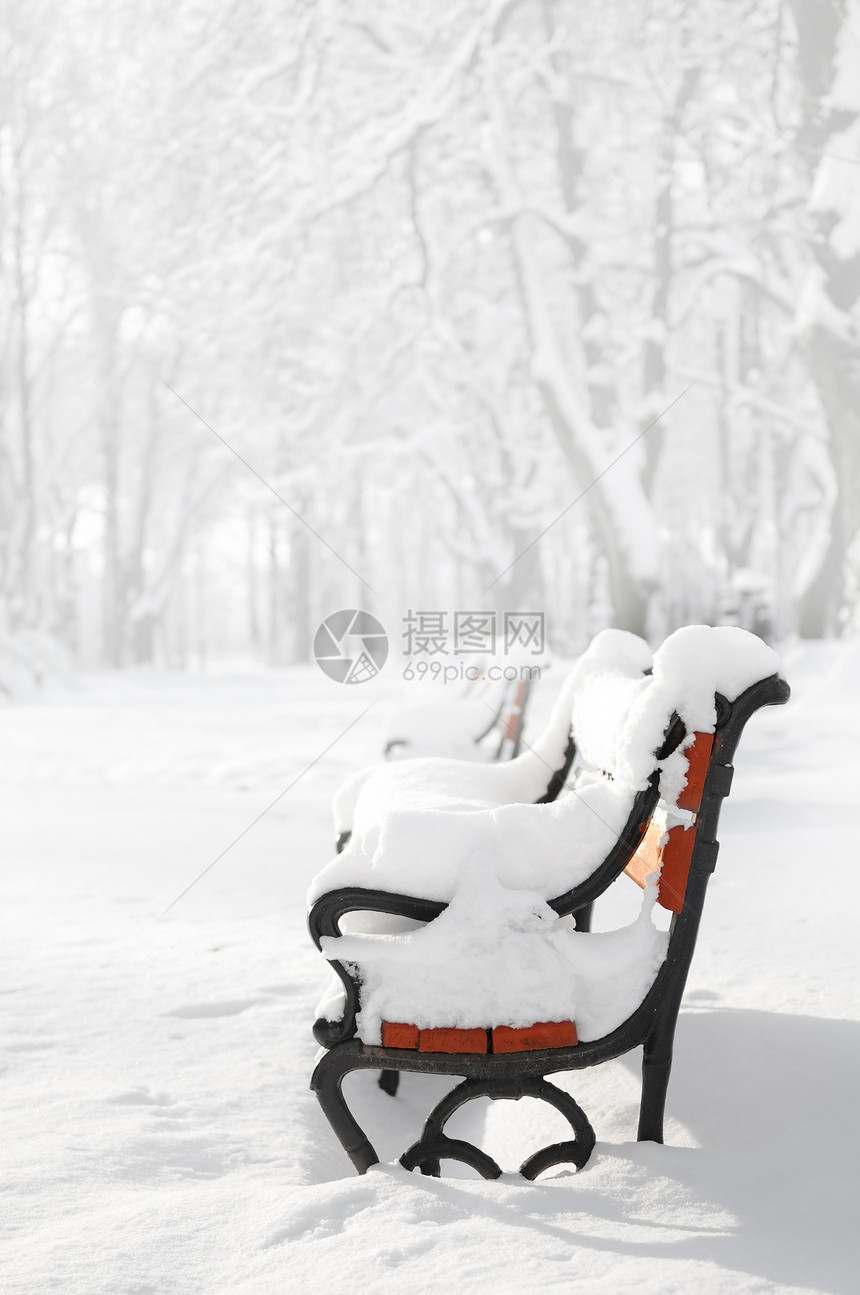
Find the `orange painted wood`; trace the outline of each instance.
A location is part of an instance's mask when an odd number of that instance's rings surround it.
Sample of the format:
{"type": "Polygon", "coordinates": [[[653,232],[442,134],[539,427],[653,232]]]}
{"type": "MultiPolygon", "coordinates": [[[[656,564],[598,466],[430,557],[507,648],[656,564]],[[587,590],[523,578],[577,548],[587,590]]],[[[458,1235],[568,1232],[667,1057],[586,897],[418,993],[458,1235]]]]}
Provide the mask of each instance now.
{"type": "Polygon", "coordinates": [[[669,830],[669,839],[663,849],[663,864],[659,883],[658,900],[661,906],[678,914],[682,910],[695,838],[696,829],[692,827],[675,826],[669,830]]]}
{"type": "Polygon", "coordinates": [[[660,869],[662,858],[662,847],[659,842],[665,833],[665,827],[652,817],[645,834],[636,852],[631,858],[625,868],[625,872],[644,889],[646,879],[649,874],[660,869]]]}
{"type": "Polygon", "coordinates": [[[441,1027],[420,1030],[419,1050],[426,1052],[461,1053],[486,1053],[488,1049],[487,1030],[479,1028],[465,1029],[449,1027],[441,1027]]]}
{"type": "Polygon", "coordinates": [[[639,848],[626,865],[625,872],[643,889],[649,874],[660,870],[657,902],[670,911],[679,913],[682,908],[695,838],[695,827],[674,826],[667,831],[660,821],[652,819],[639,848]]]}
{"type": "Polygon", "coordinates": [[[624,870],[625,874],[644,890],[645,887],[647,875],[654,870],[650,868],[639,858],[638,854],[634,854],[628,862],[624,870]]]}
{"type": "Polygon", "coordinates": [[[381,1034],[383,1047],[388,1047],[417,1049],[419,1045],[419,1027],[409,1024],[383,1021],[381,1034]]]}
{"type": "Polygon", "coordinates": [[[696,813],[700,807],[715,735],[696,731],[692,745],[684,752],[688,761],[687,783],[678,798],[677,807],[696,813]]]}
{"type": "Polygon", "coordinates": [[[540,1022],[526,1027],[516,1028],[504,1026],[495,1027],[492,1032],[493,1048],[494,1053],[505,1053],[576,1045],[578,1041],[575,1023],[571,1021],[556,1021],[552,1022],[540,1022]]]}
{"type": "Polygon", "coordinates": [[[521,724],[523,698],[525,693],[525,683],[521,681],[517,687],[514,699],[505,717],[503,733],[504,739],[515,740],[521,724]]]}

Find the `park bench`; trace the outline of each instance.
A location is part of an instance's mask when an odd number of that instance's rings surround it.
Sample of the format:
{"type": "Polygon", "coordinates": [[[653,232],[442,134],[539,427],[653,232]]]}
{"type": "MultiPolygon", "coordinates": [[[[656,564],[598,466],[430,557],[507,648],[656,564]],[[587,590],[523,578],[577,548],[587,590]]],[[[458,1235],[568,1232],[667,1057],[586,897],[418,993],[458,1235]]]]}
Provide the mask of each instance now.
{"type": "Polygon", "coordinates": [[[310,932],[338,977],[339,992],[323,1008],[313,1030],[324,1050],[310,1084],[356,1170],[363,1174],[379,1157],[345,1102],[341,1081],[353,1070],[376,1069],[393,1095],[401,1072],[451,1075],[462,1080],[429,1114],[419,1139],[403,1153],[400,1164],[438,1176],[442,1159],[462,1160],[485,1177],[499,1177],[501,1168],[478,1146],[446,1136],[445,1124],[462,1105],[476,1098],[541,1098],[567,1118],[573,1136],[533,1153],[519,1168],[529,1180],[560,1162],[583,1167],[593,1150],[596,1135],[580,1105],[546,1076],[590,1067],[643,1046],[638,1139],[661,1142],[675,1028],[709,879],[716,863],[718,814],[732,784],[734,752],[748,718],[762,706],[786,703],[790,693],[775,654],[754,636],[730,628],[687,627],[669,638],[653,658],[644,641],[615,630],[599,635],[567,681],[545,734],[514,761],[484,767],[448,760],[407,760],[355,778],[340,799],[338,828],[343,851],[320,875],[311,891],[310,932]],[[635,923],[616,932],[591,935],[591,905],[623,873],[644,889],[643,908],[635,923]],[[655,902],[672,915],[667,932],[650,921],[655,902]]]}
{"type": "Polygon", "coordinates": [[[395,710],[388,720],[384,737],[384,756],[391,760],[437,755],[481,761],[514,759],[519,752],[532,683],[531,677],[495,678],[490,675],[493,660],[473,665],[474,677],[470,676],[463,691],[449,699],[436,697],[395,710]]]}

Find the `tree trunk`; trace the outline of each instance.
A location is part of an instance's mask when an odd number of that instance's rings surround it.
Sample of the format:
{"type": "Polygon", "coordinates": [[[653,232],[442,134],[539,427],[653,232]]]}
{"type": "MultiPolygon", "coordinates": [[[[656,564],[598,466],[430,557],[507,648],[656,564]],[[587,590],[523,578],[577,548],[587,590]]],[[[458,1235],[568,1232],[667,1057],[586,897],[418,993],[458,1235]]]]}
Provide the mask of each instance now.
{"type": "MultiPolygon", "coordinates": [[[[840,224],[852,218],[852,209],[842,190],[830,188],[830,205],[819,199],[811,213],[813,228],[809,246],[821,276],[816,290],[826,298],[808,330],[808,350],[811,370],[826,417],[837,480],[837,494],[831,520],[830,542],[817,578],[811,582],[798,610],[798,627],[803,635],[819,636],[840,631],[839,615],[844,602],[845,554],[860,526],[860,348],[857,344],[857,306],[860,299],[860,255],[855,228],[846,244],[835,236],[840,224]]],[[[851,21],[844,0],[791,0],[798,32],[798,55],[803,85],[803,125],[798,139],[813,173],[833,164],[825,155],[831,138],[857,121],[857,110],[849,105],[853,89],[843,105],[836,56],[841,40],[857,41],[846,25],[851,21]]]]}

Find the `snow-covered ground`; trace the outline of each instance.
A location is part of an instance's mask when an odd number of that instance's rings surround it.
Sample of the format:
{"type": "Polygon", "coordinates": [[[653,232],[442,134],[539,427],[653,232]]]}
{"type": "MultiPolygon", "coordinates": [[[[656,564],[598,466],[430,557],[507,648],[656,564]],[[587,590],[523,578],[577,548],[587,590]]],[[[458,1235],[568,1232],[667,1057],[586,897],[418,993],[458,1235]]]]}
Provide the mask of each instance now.
{"type": "MultiPolygon", "coordinates": [[[[1,712],[3,902],[0,988],[3,1028],[0,1288],[5,1292],[61,1291],[65,1295],[272,1295],[283,1292],[521,1291],[648,1292],[858,1291],[860,1258],[855,1217],[860,1146],[860,1028],[857,787],[860,782],[860,644],[796,646],[783,653],[792,704],[753,717],[739,753],[734,791],[722,814],[722,844],[678,1031],[665,1146],[636,1143],[637,1056],[565,1080],[598,1132],[597,1151],[581,1175],[558,1169],[542,1181],[421,1178],[388,1162],[357,1178],[307,1088],[315,1050],[309,1027],[327,970],[305,932],[305,891],[332,853],[329,796],[345,774],[377,758],[390,681],[344,689],[313,670],[181,677],[144,673],[106,679],[1,712]],[[161,913],[371,702],[376,703],[164,917],[161,913]]],[[[436,1082],[407,1075],[396,1100],[380,1092],[366,1073],[347,1081],[382,1155],[392,1161],[416,1136],[436,1082]]],[[[510,1168],[553,1133],[554,1113],[525,1100],[461,1114],[461,1127],[510,1168]]],[[[535,702],[531,730],[538,729],[561,678],[554,669],[535,702]]],[[[606,926],[628,919],[624,894],[601,915],[606,926]]]]}

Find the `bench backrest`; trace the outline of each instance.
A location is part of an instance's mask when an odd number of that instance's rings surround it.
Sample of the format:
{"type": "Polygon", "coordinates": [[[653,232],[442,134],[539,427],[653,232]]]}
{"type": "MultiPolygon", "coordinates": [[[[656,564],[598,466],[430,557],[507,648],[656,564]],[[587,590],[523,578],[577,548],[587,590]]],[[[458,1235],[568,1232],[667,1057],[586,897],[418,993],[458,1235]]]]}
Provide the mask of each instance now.
{"type": "Polygon", "coordinates": [[[699,810],[714,746],[714,735],[709,733],[694,733],[692,744],[683,751],[688,761],[687,782],[673,807],[691,818],[680,822],[672,807],[656,806],[641,842],[623,871],[643,889],[650,874],[659,873],[657,903],[676,914],[682,909],[697,830],[696,816],[699,810]]]}

